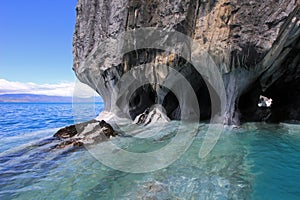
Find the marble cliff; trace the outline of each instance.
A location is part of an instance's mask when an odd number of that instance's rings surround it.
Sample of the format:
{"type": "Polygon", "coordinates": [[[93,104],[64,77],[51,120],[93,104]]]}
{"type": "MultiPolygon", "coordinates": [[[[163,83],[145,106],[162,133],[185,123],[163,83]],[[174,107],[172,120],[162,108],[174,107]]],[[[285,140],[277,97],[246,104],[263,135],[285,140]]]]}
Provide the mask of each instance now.
{"type": "MultiPolygon", "coordinates": [[[[225,124],[237,124],[241,121],[271,121],[300,120],[300,0],[109,0],[79,0],[76,8],[77,14],[73,45],[74,64],[73,68],[79,80],[89,85],[102,96],[105,103],[105,110],[114,112],[118,115],[124,113],[133,119],[155,104],[162,104],[169,119],[180,119],[180,113],[184,110],[189,109],[189,104],[184,101],[190,97],[183,95],[176,96],[170,89],[154,84],[146,84],[136,89],[128,98],[121,95],[116,98],[112,95],[122,76],[132,69],[150,65],[139,72],[144,74],[134,78],[134,83],[147,79],[166,79],[170,72],[161,67],[162,63],[181,73],[190,84],[194,91],[199,102],[201,120],[210,119],[212,111],[211,93],[201,74],[196,71],[188,59],[174,53],[152,48],[134,49],[120,56],[116,56],[116,49],[125,41],[119,41],[118,37],[122,32],[151,27],[169,31],[177,31],[193,39],[201,48],[195,52],[187,50],[189,54],[207,52],[220,72],[225,89],[226,103],[224,111],[218,113],[225,124]],[[260,94],[273,99],[272,108],[262,109],[257,106],[260,94]]],[[[181,48],[185,41],[178,41],[173,48],[181,48]]],[[[157,42],[163,45],[168,40],[164,39],[157,42]]]]}

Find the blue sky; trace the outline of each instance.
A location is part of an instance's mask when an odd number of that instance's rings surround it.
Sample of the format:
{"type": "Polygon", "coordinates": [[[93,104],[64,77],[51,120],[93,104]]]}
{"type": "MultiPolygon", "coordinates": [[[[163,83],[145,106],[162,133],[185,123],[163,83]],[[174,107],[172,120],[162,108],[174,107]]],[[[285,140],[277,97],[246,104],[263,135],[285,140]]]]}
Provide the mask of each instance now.
{"type": "Polygon", "coordinates": [[[29,81],[38,85],[68,83],[75,81],[75,76],[72,70],[72,41],[75,23],[76,15],[75,11],[77,0],[0,0],[0,79],[5,80],[6,82],[22,83],[27,84],[29,81]]]}

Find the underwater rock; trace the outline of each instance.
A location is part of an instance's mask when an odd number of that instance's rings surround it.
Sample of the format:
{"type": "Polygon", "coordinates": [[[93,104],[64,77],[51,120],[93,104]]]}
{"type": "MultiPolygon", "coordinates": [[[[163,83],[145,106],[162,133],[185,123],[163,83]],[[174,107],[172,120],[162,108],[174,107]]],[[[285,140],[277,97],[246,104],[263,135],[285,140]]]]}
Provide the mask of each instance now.
{"type": "Polygon", "coordinates": [[[63,141],[54,148],[64,148],[69,146],[78,147],[79,147],[85,144],[93,144],[98,143],[103,141],[107,141],[110,137],[114,137],[118,135],[114,130],[111,125],[106,122],[103,120],[99,121],[95,120],[90,120],[90,121],[69,126],[63,128],[57,131],[53,136],[63,141]]]}

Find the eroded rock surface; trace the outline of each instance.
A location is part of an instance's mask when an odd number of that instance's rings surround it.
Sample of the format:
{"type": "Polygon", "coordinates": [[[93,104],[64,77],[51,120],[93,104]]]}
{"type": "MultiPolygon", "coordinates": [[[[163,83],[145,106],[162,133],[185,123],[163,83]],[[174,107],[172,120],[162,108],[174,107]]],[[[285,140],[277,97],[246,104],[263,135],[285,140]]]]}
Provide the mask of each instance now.
{"type": "Polygon", "coordinates": [[[81,146],[85,144],[93,144],[101,142],[106,141],[111,137],[115,137],[117,134],[114,130],[111,125],[105,122],[104,120],[100,121],[94,120],[90,120],[90,121],[73,125],[65,127],[57,131],[53,136],[63,141],[60,144],[56,145],[56,148],[63,148],[69,146],[77,147],[81,146]]]}
{"type": "Polygon", "coordinates": [[[154,106],[151,110],[148,108],[141,114],[137,116],[133,122],[134,123],[138,125],[148,125],[154,123],[162,123],[169,122],[170,120],[166,115],[164,111],[162,106],[154,106]]]}
{"type": "MultiPolygon", "coordinates": [[[[222,118],[225,124],[238,124],[241,118],[247,120],[262,121],[261,116],[254,114],[260,112],[257,106],[259,95],[266,95],[273,99],[272,115],[271,119],[283,120],[300,119],[299,112],[295,112],[295,107],[299,110],[300,94],[299,90],[300,70],[300,0],[251,0],[174,0],[170,1],[160,0],[151,1],[145,0],[78,0],[77,9],[77,18],[73,44],[74,64],[73,69],[80,80],[95,89],[102,97],[105,103],[105,110],[113,112],[118,115],[124,114],[133,119],[148,108],[157,103],[163,105],[170,119],[180,119],[180,111],[189,109],[188,98],[185,94],[184,85],[181,89],[182,95],[176,96],[170,90],[160,87],[156,84],[145,85],[136,90],[129,98],[127,93],[113,98],[114,91],[118,93],[118,83],[127,72],[134,70],[139,70],[138,75],[132,81],[136,83],[142,83],[145,79],[154,80],[166,80],[170,72],[161,66],[166,65],[180,72],[191,85],[197,96],[201,113],[201,119],[209,119],[211,115],[211,96],[203,77],[196,71],[189,61],[176,54],[156,49],[135,49],[120,56],[116,55],[116,50],[122,47],[124,41],[117,40],[119,34],[125,31],[136,30],[145,27],[161,28],[168,31],[177,31],[186,35],[198,43],[202,47],[191,53],[191,47],[184,41],[179,41],[174,45],[174,49],[186,48],[185,52],[190,55],[205,52],[210,55],[221,74],[226,93],[226,103],[225,110],[218,113],[222,118]],[[284,110],[284,116],[279,114],[284,110]],[[145,64],[153,63],[150,67],[145,64]],[[279,87],[281,91],[275,90],[279,87]],[[288,97],[289,101],[284,100],[288,97]]],[[[163,40],[157,42],[162,45],[167,44],[168,36],[163,40]]]]}

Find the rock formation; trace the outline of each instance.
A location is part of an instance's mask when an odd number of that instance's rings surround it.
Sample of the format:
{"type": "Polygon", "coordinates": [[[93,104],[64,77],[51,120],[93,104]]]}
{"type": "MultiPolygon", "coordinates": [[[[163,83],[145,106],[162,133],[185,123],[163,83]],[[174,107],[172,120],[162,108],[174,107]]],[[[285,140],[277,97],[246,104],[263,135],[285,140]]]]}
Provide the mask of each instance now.
{"type": "Polygon", "coordinates": [[[96,144],[107,140],[111,137],[115,137],[117,134],[111,126],[111,125],[107,123],[103,120],[99,122],[100,121],[94,120],[90,120],[90,121],[69,126],[63,128],[57,131],[53,136],[63,141],[54,148],[63,148],[67,146],[72,146],[76,147],[84,145],[96,144]]]}
{"type": "Polygon", "coordinates": [[[159,123],[159,122],[163,123],[168,122],[171,120],[165,115],[165,111],[164,111],[162,106],[158,105],[155,105],[151,110],[147,108],[143,113],[137,116],[133,122],[134,123],[138,125],[142,124],[144,125],[148,125],[154,122],[155,123],[159,123]]]}
{"type": "MultiPolygon", "coordinates": [[[[217,91],[213,94],[203,75],[197,72],[187,57],[193,54],[200,54],[205,51],[212,59],[222,76],[226,95],[226,102],[225,109],[219,112],[225,124],[238,124],[241,119],[259,121],[263,119],[257,106],[260,94],[274,99],[271,114],[266,121],[300,120],[299,107],[300,93],[299,89],[300,75],[300,0],[153,0],[79,0],[76,8],[77,18],[73,43],[74,64],[73,68],[79,80],[89,85],[102,96],[105,103],[105,110],[113,112],[118,115],[124,114],[134,119],[148,108],[155,104],[160,104],[165,108],[167,116],[171,119],[180,119],[183,110],[189,110],[189,96],[185,95],[185,85],[180,90],[182,95],[174,94],[169,88],[163,87],[159,84],[153,84],[153,80],[160,83],[167,79],[171,72],[161,66],[167,65],[181,74],[189,83],[193,89],[199,101],[200,119],[210,119],[212,111],[211,95],[219,95],[217,91]],[[120,41],[118,37],[122,32],[142,29],[146,27],[153,27],[171,32],[177,31],[191,38],[201,47],[194,51],[185,40],[175,42],[174,49],[184,49],[188,55],[184,57],[173,52],[150,48],[134,49],[119,56],[115,53],[129,41],[120,41]],[[147,79],[151,80],[149,84],[143,84],[131,94],[120,90],[122,77],[128,72],[132,73],[134,83],[143,83],[147,79]],[[116,97],[112,95],[117,91],[122,94],[116,97]],[[136,77],[134,70],[139,73],[136,77]]],[[[160,46],[167,45],[168,35],[159,41],[160,46]]],[[[140,41],[133,39],[132,43],[138,48],[140,41]]],[[[150,35],[145,34],[144,38],[146,43],[150,35]]],[[[129,90],[131,85],[127,83],[129,90]]]]}

